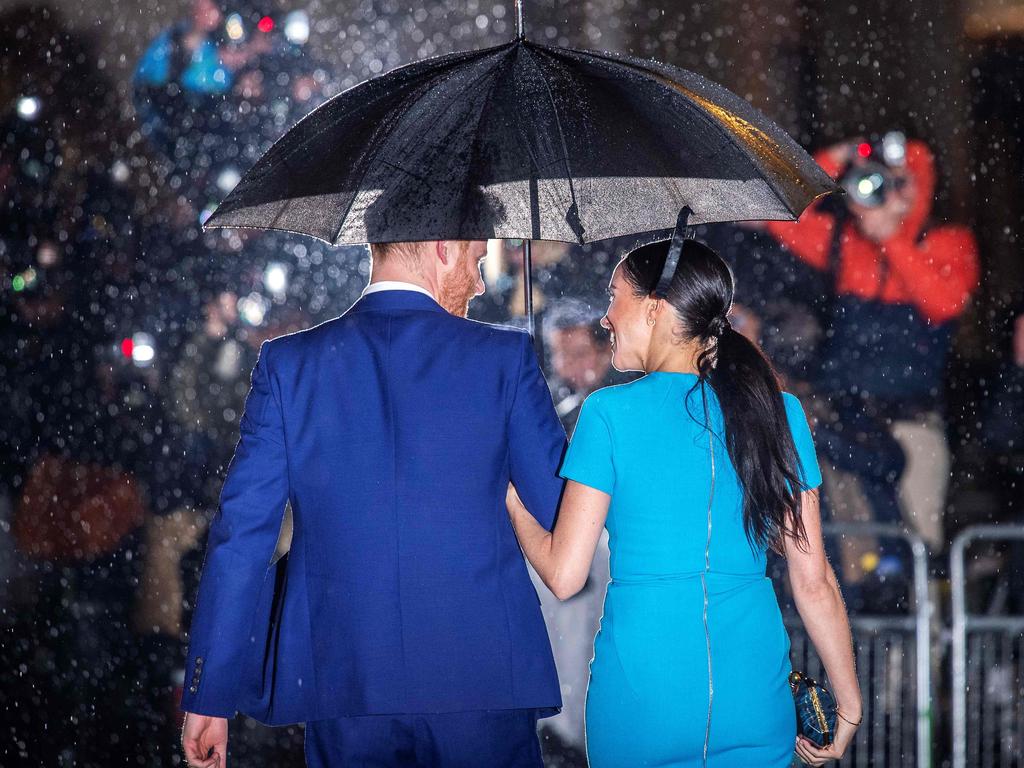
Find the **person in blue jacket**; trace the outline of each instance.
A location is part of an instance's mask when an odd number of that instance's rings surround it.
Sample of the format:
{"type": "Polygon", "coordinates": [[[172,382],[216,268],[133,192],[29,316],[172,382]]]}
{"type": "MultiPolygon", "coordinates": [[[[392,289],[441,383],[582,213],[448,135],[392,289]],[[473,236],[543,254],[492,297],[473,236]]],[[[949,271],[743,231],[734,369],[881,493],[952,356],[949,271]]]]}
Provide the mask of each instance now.
{"type": "Polygon", "coordinates": [[[484,290],[479,267],[486,252],[483,240],[373,244],[370,284],[352,307],[338,318],[263,343],[253,370],[237,443],[211,527],[189,638],[184,696],[183,748],[191,767],[225,766],[228,719],[240,711],[270,726],[304,722],[307,766],[541,767],[536,719],[557,713],[561,703],[556,671],[537,596],[505,507],[510,480],[540,525],[550,530],[564,484],[557,472],[567,443],[528,334],[466,319],[469,301],[484,290]],[[293,528],[288,554],[274,560],[286,504],[292,508],[293,528]]]}
{"type": "Polygon", "coordinates": [[[234,3],[239,8],[227,19],[234,27],[225,32],[225,16],[216,0],[193,0],[190,17],[177,22],[161,32],[146,48],[133,73],[133,104],[143,133],[155,148],[172,161],[202,167],[212,161],[196,154],[223,154],[234,129],[233,117],[238,108],[232,92],[238,73],[274,48],[274,34],[262,32],[257,25],[260,7],[244,0],[234,3]],[[239,39],[231,40],[231,31],[239,39]]]}

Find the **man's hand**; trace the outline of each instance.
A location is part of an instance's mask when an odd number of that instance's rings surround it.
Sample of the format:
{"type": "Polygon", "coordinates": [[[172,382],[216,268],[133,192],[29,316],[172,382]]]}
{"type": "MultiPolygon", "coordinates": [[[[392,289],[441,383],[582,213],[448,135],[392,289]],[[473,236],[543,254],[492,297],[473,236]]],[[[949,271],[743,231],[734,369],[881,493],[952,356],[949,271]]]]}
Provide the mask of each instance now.
{"type": "Polygon", "coordinates": [[[182,736],[182,744],[186,761],[189,768],[226,768],[226,758],[228,727],[227,719],[186,712],[182,736]]]}

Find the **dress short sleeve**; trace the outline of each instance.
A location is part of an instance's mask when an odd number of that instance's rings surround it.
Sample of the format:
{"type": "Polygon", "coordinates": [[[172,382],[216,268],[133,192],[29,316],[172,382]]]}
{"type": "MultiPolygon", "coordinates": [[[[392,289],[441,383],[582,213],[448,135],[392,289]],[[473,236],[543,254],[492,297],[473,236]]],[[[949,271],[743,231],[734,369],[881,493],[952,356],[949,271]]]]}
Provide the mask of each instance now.
{"type": "Polygon", "coordinates": [[[614,468],[612,458],[612,445],[610,428],[601,411],[600,404],[592,392],[583,405],[559,473],[561,477],[578,482],[611,495],[615,482],[614,468]]]}
{"type": "Polygon", "coordinates": [[[821,484],[822,478],[814,444],[807,418],[799,399],[790,393],[782,393],[790,429],[800,463],[800,476],[805,490],[812,490],[821,484]]]}

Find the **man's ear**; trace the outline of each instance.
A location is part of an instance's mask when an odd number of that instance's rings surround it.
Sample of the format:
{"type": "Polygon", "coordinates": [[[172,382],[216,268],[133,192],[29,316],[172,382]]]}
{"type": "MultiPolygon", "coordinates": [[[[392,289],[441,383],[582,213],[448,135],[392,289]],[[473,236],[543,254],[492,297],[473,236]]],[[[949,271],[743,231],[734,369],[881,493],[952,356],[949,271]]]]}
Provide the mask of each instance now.
{"type": "Polygon", "coordinates": [[[435,242],[436,253],[437,257],[444,266],[449,266],[449,262],[453,258],[453,254],[449,249],[455,246],[454,245],[453,241],[445,240],[439,240],[435,242]]]}

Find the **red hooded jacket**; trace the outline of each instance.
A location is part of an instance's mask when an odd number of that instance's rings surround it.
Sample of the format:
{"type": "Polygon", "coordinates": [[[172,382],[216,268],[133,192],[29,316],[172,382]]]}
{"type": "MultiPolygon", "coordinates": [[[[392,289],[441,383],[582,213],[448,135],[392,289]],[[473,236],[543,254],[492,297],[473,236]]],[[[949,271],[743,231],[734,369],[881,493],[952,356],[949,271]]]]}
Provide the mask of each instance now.
{"type": "MultiPolygon", "coordinates": [[[[929,323],[940,323],[958,317],[979,282],[977,245],[972,233],[964,227],[947,225],[930,228],[921,236],[931,211],[935,184],[934,156],[923,142],[910,140],[907,145],[906,164],[915,187],[913,204],[897,234],[880,244],[865,238],[850,220],[842,236],[836,290],[837,294],[879,300],[885,303],[913,305],[929,323]]],[[[768,230],[798,257],[816,269],[826,270],[835,218],[814,206],[805,211],[798,222],[768,222],[768,230]]],[[[835,178],[843,170],[821,150],[814,157],[824,170],[835,178]]]]}

